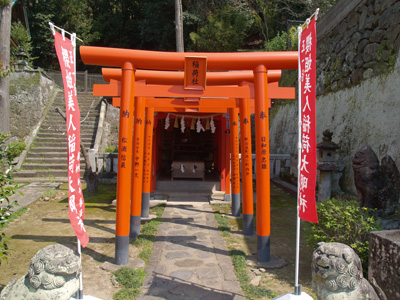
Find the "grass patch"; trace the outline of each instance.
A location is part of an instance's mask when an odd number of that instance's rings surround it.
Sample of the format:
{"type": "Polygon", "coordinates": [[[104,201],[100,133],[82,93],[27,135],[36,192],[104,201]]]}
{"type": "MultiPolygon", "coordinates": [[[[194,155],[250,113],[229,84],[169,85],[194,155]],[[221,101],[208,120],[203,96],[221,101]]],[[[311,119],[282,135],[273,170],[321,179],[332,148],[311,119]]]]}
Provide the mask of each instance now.
{"type": "Polygon", "coordinates": [[[245,293],[247,298],[254,299],[256,298],[267,297],[271,298],[276,297],[276,293],[273,291],[263,287],[256,286],[250,285],[250,278],[248,275],[247,270],[246,255],[243,251],[230,248],[230,254],[235,271],[242,288],[245,293]]]}
{"type": "Polygon", "coordinates": [[[113,273],[117,282],[124,287],[124,288],[119,291],[114,295],[114,299],[119,300],[124,300],[133,299],[141,293],[140,287],[141,287],[143,283],[143,279],[145,278],[146,274],[144,269],[135,269],[124,267],[113,273]]]}
{"type": "Polygon", "coordinates": [[[161,203],[154,207],[150,208],[150,214],[155,214],[157,217],[144,224],[141,229],[141,233],[136,240],[131,243],[140,249],[139,257],[147,263],[152,252],[152,248],[155,237],[158,227],[161,223],[161,217],[163,212],[166,205],[165,203],[161,203]]]}
{"type": "Polygon", "coordinates": [[[224,213],[229,213],[230,209],[230,205],[225,204],[221,205],[212,205],[215,210],[215,217],[219,228],[227,244],[234,268],[242,289],[246,296],[246,298],[255,299],[265,297],[271,298],[276,297],[276,293],[273,291],[264,287],[257,286],[253,286],[250,282],[251,280],[248,274],[247,268],[246,257],[246,253],[241,250],[237,250],[235,238],[231,234],[231,229],[230,221],[227,216],[222,214],[221,211],[224,213]]]}
{"type": "Polygon", "coordinates": [[[27,208],[25,207],[23,207],[18,210],[10,214],[9,218],[3,223],[0,224],[0,229],[1,229],[5,228],[8,224],[9,223],[13,221],[22,215],[27,212],[27,208]]]}
{"type": "MultiPolygon", "coordinates": [[[[116,185],[113,184],[109,185],[98,185],[98,191],[95,193],[86,193],[86,183],[82,182],[82,188],[84,197],[85,205],[88,204],[110,204],[112,200],[116,199],[116,185]]],[[[68,183],[63,183],[65,184],[60,185],[58,189],[62,191],[64,191],[68,193],[68,183]]],[[[68,198],[66,198],[61,201],[68,203],[68,198]]]]}
{"type": "MultiPolygon", "coordinates": [[[[166,205],[167,204],[163,203],[150,208],[150,214],[156,215],[157,217],[142,225],[140,234],[132,244],[138,248],[140,252],[137,256],[147,263],[152,252],[152,247],[158,227],[161,223],[161,217],[166,205]]],[[[141,293],[141,287],[143,283],[143,280],[146,276],[144,269],[135,269],[124,267],[113,273],[117,282],[124,287],[114,295],[114,300],[124,300],[133,299],[141,293]]]]}

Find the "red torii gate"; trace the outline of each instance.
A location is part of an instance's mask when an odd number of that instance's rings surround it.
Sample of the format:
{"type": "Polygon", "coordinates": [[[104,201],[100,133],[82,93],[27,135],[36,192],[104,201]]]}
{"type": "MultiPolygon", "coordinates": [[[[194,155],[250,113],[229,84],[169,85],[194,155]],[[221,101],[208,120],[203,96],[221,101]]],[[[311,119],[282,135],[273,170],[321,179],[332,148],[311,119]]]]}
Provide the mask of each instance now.
{"type": "MultiPolygon", "coordinates": [[[[110,85],[96,86],[94,90],[97,95],[120,97],[119,161],[117,185],[117,213],[115,263],[120,264],[127,264],[129,256],[129,237],[136,238],[140,230],[143,173],[149,172],[148,166],[143,171],[143,143],[151,143],[152,126],[146,127],[146,135],[144,131],[145,124],[152,124],[154,111],[158,108],[166,110],[182,106],[185,112],[199,112],[205,109],[215,112],[221,107],[230,114],[230,127],[232,131],[232,137],[225,145],[228,154],[232,148],[232,211],[234,215],[240,215],[240,187],[238,155],[239,151],[238,114],[240,109],[242,156],[242,169],[251,167],[250,99],[254,99],[256,134],[256,158],[257,170],[256,174],[257,190],[257,255],[259,261],[270,261],[270,207],[268,111],[267,98],[279,98],[279,91],[287,98],[294,98],[294,88],[281,88],[268,84],[270,75],[272,80],[273,72],[267,76],[267,69],[297,69],[298,52],[212,53],[178,53],[147,51],[82,46],[80,50],[83,63],[116,67],[123,69],[118,74],[110,75],[110,85]],[[183,82],[186,72],[175,72],[185,70],[185,60],[189,57],[207,58],[207,86],[200,89],[185,88],[183,82]],[[278,91],[278,96],[272,97],[269,93],[268,89],[278,91]],[[230,70],[253,70],[250,72],[220,72],[230,70]],[[143,120],[147,109],[146,122],[138,121],[143,120]],[[134,151],[136,159],[130,160],[134,151]],[[133,141],[131,133],[135,126],[133,141]],[[155,97],[168,97],[163,100],[155,97]],[[146,82],[136,81],[140,78],[146,82]],[[136,122],[132,118],[134,113],[136,122]]],[[[243,214],[245,233],[252,234],[253,220],[252,177],[250,172],[249,176],[243,175],[243,214]]],[[[152,155],[145,151],[144,156],[146,163],[152,155]]],[[[225,166],[228,167],[229,155],[225,155],[225,166]]],[[[143,191],[149,191],[145,186],[149,182],[145,182],[143,191]]],[[[225,141],[229,140],[229,135],[225,135],[225,141]]],[[[230,187],[226,184],[227,194],[230,187]]]]}

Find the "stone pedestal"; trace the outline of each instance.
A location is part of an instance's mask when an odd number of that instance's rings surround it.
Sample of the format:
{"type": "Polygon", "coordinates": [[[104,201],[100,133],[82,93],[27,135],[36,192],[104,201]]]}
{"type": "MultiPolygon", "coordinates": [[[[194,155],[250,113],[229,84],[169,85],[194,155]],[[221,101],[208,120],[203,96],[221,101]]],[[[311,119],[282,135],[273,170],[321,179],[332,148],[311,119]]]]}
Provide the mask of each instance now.
{"type": "Polygon", "coordinates": [[[400,299],[400,290],[399,286],[400,280],[400,230],[389,230],[385,231],[381,231],[371,232],[370,237],[369,266],[369,281],[371,282],[373,277],[375,279],[378,286],[383,290],[386,295],[387,299],[400,299]]]}

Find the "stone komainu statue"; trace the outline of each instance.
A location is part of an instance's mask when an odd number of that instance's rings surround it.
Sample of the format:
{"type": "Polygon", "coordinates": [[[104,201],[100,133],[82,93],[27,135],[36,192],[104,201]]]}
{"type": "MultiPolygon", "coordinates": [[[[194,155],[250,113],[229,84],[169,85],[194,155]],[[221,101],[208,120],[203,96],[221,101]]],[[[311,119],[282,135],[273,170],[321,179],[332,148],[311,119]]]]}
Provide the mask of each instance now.
{"type": "Polygon", "coordinates": [[[318,300],[386,300],[386,297],[380,288],[376,286],[377,292],[363,276],[361,262],[358,256],[351,247],[341,243],[322,243],[318,244],[317,248],[314,252],[312,258],[312,288],[317,294],[318,300]]]}
{"type": "Polygon", "coordinates": [[[400,183],[399,172],[393,160],[386,156],[382,161],[382,165],[380,165],[378,158],[370,146],[366,145],[357,151],[352,161],[352,165],[354,173],[354,182],[357,190],[360,207],[365,207],[373,209],[377,209],[378,216],[388,216],[394,214],[399,204],[398,193],[395,185],[400,183]]]}
{"type": "Polygon", "coordinates": [[[56,300],[69,299],[74,295],[79,288],[79,276],[81,267],[79,257],[72,249],[60,244],[56,244],[45,247],[41,250],[32,258],[28,274],[18,279],[11,280],[1,293],[0,300],[17,300],[21,299],[28,300],[35,300],[52,299],[56,300]]]}

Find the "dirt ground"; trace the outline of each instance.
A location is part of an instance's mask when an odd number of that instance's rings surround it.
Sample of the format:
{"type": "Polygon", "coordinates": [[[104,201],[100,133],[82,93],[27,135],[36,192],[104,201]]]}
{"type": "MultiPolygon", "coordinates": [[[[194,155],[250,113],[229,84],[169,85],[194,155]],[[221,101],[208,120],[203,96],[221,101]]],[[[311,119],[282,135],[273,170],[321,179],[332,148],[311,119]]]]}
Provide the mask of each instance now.
{"type": "MultiPolygon", "coordinates": [[[[9,244],[11,250],[8,259],[8,263],[3,263],[0,267],[0,290],[13,278],[19,278],[27,274],[31,259],[38,251],[48,245],[56,243],[76,245],[76,237],[70,224],[68,214],[67,190],[62,188],[48,201],[41,199],[28,206],[28,211],[10,224],[3,230],[7,237],[11,238],[9,244]]],[[[110,203],[115,197],[115,186],[103,187],[103,195],[95,199],[85,196],[86,209],[85,216],[85,224],[90,240],[89,244],[82,251],[83,273],[83,284],[84,294],[94,296],[104,300],[111,299],[114,293],[119,290],[110,282],[111,274],[99,267],[103,262],[108,261],[112,262],[114,256],[115,206],[110,203]]],[[[131,256],[136,254],[131,252],[131,256]]]]}
{"type": "MultiPolygon", "coordinates": [[[[13,278],[19,278],[27,274],[30,262],[35,253],[46,246],[54,243],[69,244],[76,244],[76,238],[68,219],[68,205],[66,196],[67,190],[61,186],[61,188],[53,192],[49,201],[44,201],[42,198],[28,206],[27,212],[9,224],[3,231],[10,240],[9,246],[11,250],[8,259],[8,263],[3,263],[0,267],[0,290],[13,278]]],[[[93,296],[106,300],[111,299],[118,290],[111,282],[111,273],[100,268],[101,264],[107,261],[112,262],[114,257],[115,218],[116,208],[110,203],[115,197],[115,186],[102,186],[98,197],[85,197],[86,212],[85,217],[85,224],[91,241],[82,252],[84,294],[93,296]]],[[[271,239],[271,254],[283,257],[288,261],[288,265],[282,269],[270,270],[263,274],[262,284],[277,292],[277,295],[293,291],[294,281],[295,239],[296,207],[294,198],[277,188],[273,188],[271,192],[271,216],[272,220],[271,239]]],[[[306,248],[303,238],[300,262],[300,282],[303,286],[303,290],[312,295],[311,286],[311,250],[306,248]]],[[[234,232],[235,241],[239,247],[249,255],[254,255],[256,250],[256,238],[249,238],[243,239],[242,235],[234,232]]],[[[136,257],[138,253],[134,246],[130,246],[130,257],[136,257]]],[[[233,232],[238,228],[237,220],[232,219],[233,232]]]]}

